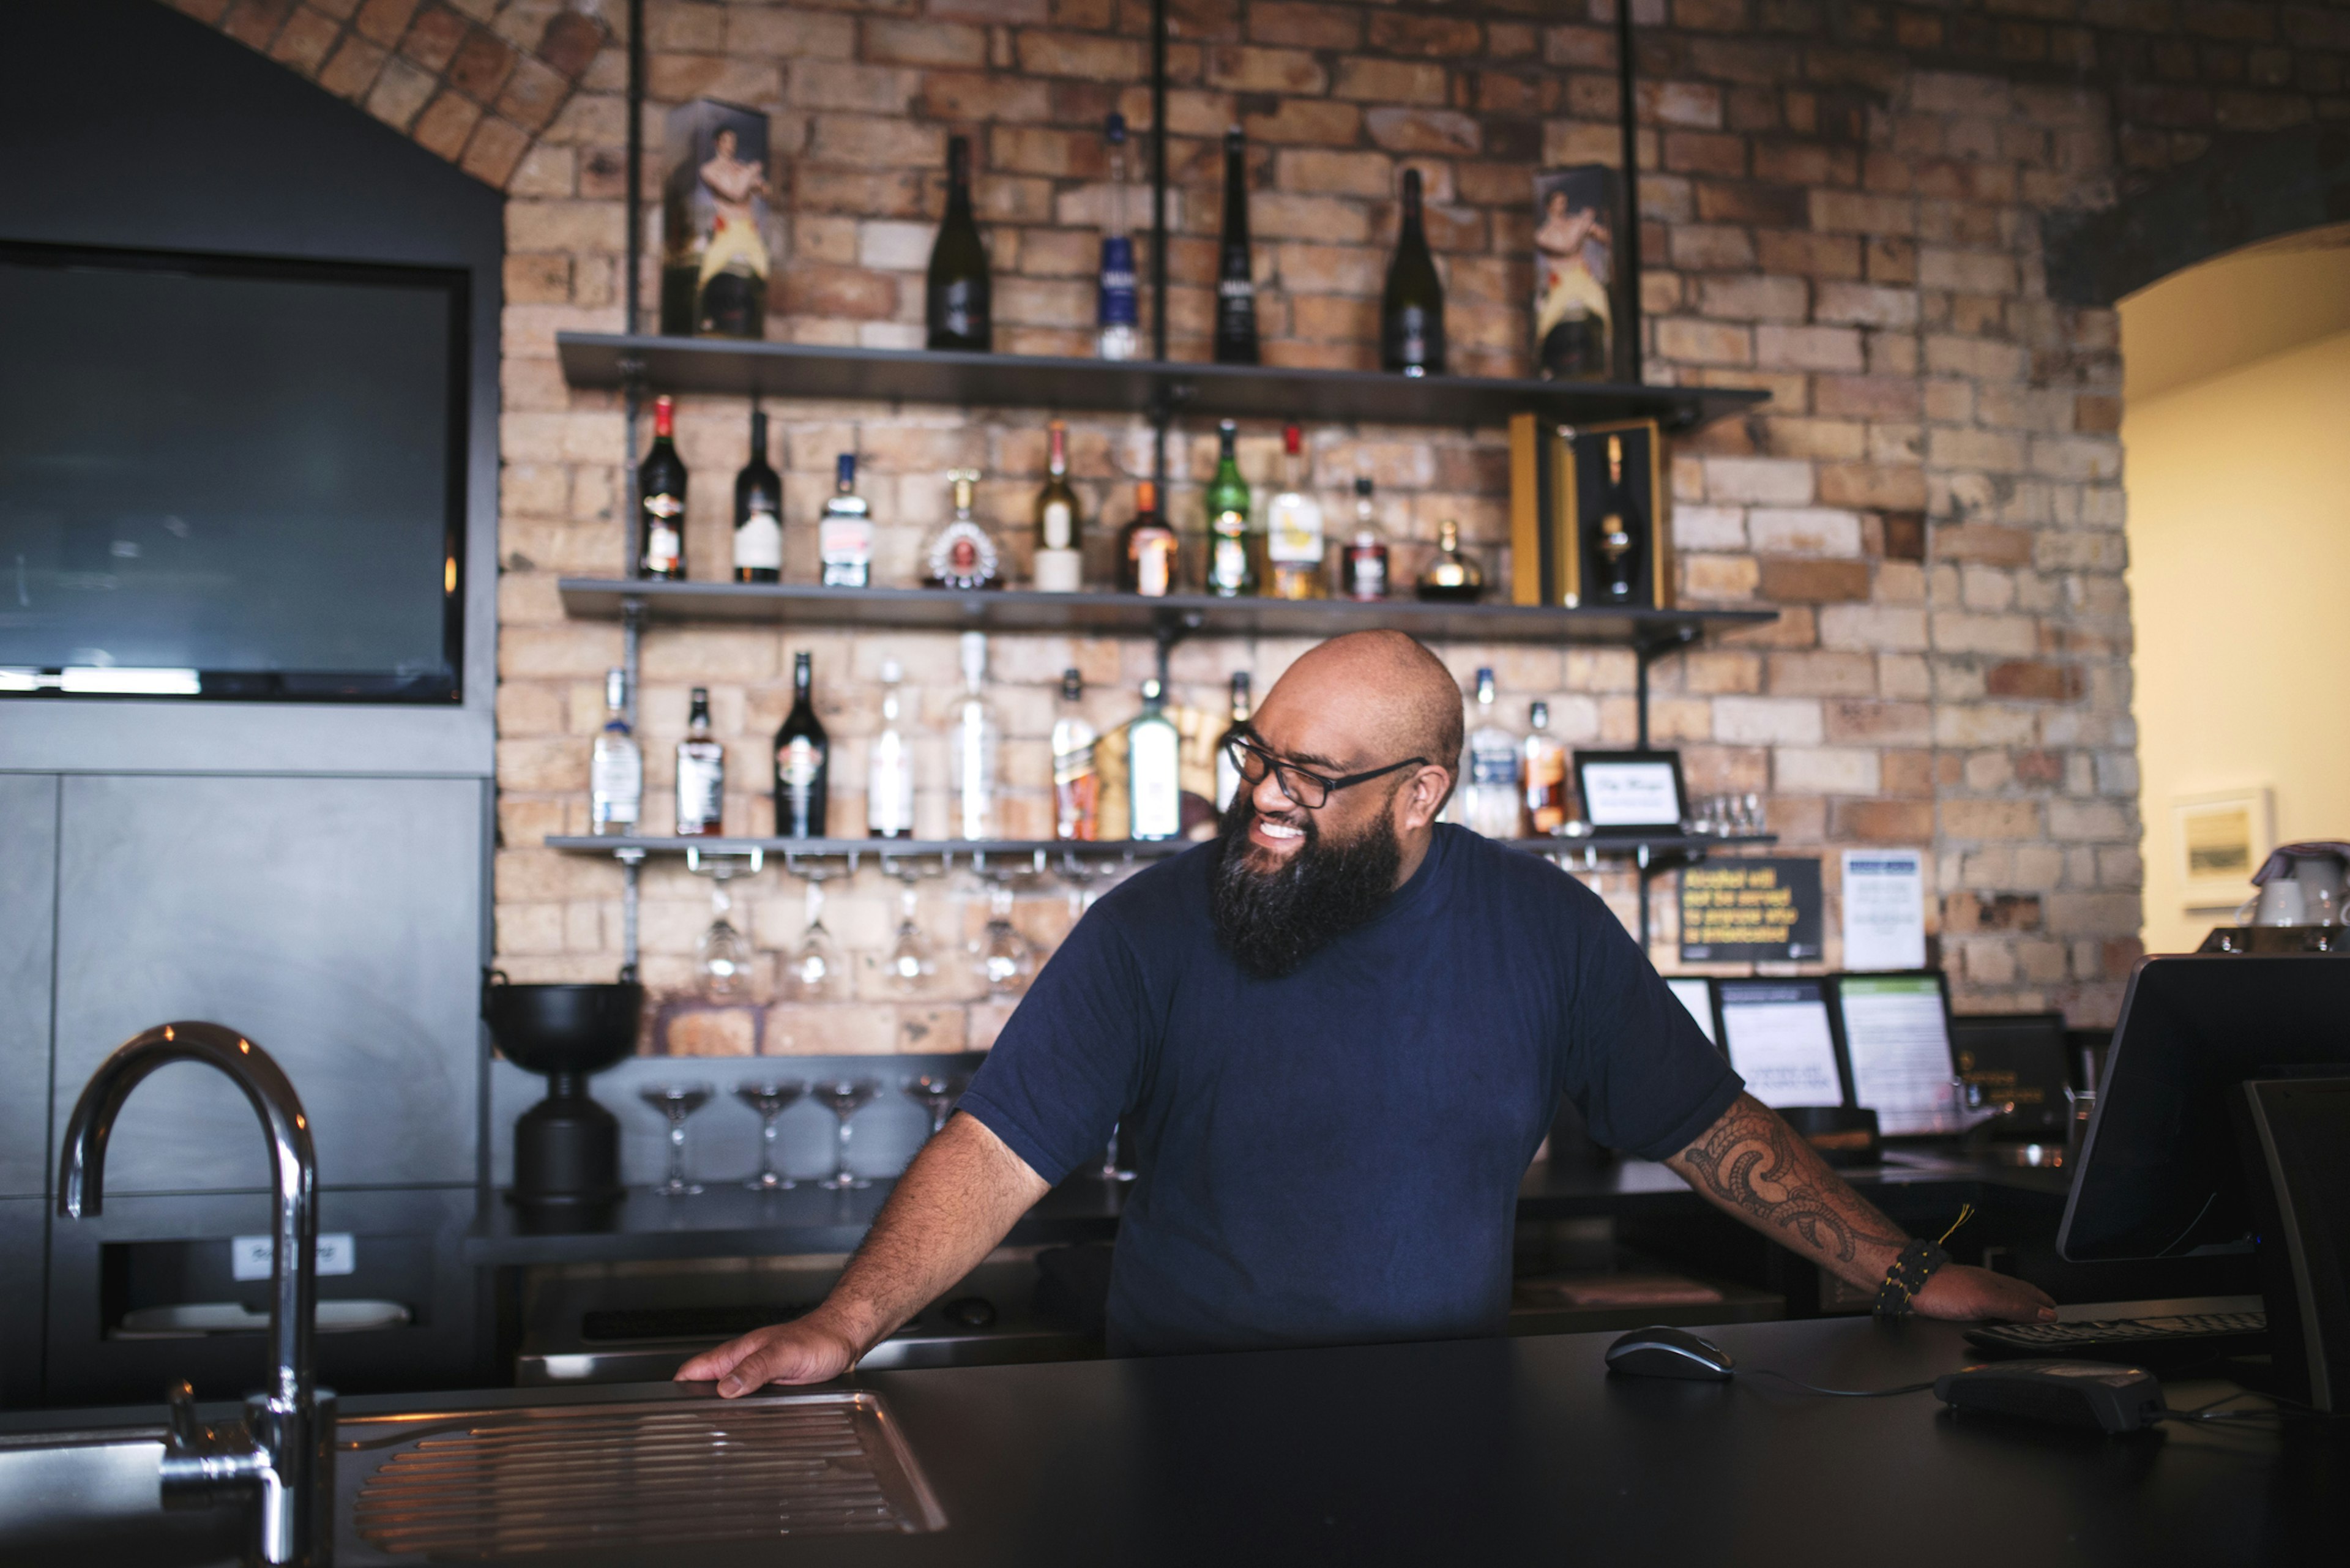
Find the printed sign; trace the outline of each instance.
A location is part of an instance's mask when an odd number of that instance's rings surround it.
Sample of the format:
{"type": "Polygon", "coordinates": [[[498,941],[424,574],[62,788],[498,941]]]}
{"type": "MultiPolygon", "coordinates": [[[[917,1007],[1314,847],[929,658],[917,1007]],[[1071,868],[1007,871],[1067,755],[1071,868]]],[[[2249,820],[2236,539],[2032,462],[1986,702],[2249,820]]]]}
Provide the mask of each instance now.
{"type": "Polygon", "coordinates": [[[1818,961],[1823,952],[1823,900],[1820,865],[1817,857],[1754,857],[1711,861],[1682,871],[1680,889],[1680,957],[1686,962],[1818,961]]]}
{"type": "Polygon", "coordinates": [[[1846,849],[1842,857],[1843,968],[1849,971],[1915,970],[1926,965],[1923,853],[1916,849],[1846,849]]]}
{"type": "MultiPolygon", "coordinates": [[[[274,1237],[267,1235],[247,1235],[231,1239],[232,1278],[241,1282],[270,1279],[275,1253],[274,1237]]],[[[317,1239],[316,1273],[320,1276],[352,1274],[356,1266],[355,1239],[352,1233],[320,1233],[317,1239]]]]}

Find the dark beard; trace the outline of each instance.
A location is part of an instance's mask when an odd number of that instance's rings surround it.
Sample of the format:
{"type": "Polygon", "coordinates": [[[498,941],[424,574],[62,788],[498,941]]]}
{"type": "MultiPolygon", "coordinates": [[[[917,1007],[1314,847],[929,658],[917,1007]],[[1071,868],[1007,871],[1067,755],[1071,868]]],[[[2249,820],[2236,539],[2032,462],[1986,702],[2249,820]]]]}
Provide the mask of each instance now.
{"type": "Polygon", "coordinates": [[[1218,859],[1211,878],[1211,915],[1217,941],[1246,972],[1259,979],[1278,979],[1292,972],[1328,942],[1373,919],[1392,894],[1402,852],[1392,824],[1384,817],[1350,841],[1326,842],[1310,815],[1304,816],[1305,840],[1278,869],[1262,872],[1249,865],[1253,847],[1246,835],[1257,814],[1244,789],[1227,809],[1220,827],[1218,859]]]}

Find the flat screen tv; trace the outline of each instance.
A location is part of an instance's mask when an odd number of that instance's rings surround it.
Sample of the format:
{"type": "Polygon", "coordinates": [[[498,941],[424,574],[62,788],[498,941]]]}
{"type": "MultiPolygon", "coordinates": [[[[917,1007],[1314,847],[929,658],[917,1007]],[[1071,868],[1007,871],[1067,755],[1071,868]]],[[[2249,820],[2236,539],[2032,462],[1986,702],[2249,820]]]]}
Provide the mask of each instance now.
{"type": "Polygon", "coordinates": [[[160,696],[261,701],[455,703],[461,695],[469,368],[467,279],[463,271],[120,251],[0,242],[0,691],[15,697],[160,696]]]}

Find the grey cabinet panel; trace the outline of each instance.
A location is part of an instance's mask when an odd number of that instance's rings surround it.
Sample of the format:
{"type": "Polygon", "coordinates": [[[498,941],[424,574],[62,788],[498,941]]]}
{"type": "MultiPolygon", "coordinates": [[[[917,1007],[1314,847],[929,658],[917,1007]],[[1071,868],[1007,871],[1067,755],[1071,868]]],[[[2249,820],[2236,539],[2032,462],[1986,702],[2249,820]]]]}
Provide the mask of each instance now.
{"type": "Polygon", "coordinates": [[[41,1287],[46,1267],[46,1201],[39,1198],[0,1198],[0,1276],[8,1282],[0,1291],[0,1409],[19,1408],[36,1403],[41,1395],[43,1331],[46,1293],[41,1287]]]}
{"type": "MultiPolygon", "coordinates": [[[[485,786],[465,779],[68,776],[61,786],[55,1127],[60,1127],[98,1062],[136,1032],[179,1018],[215,1022],[247,1033],[284,1066],[312,1118],[322,1182],[341,1186],[472,1182],[477,1123],[485,786]]],[[[206,1068],[174,1064],[133,1093],[117,1127],[107,1176],[109,1191],[210,1191],[266,1185],[266,1155],[255,1114],[227,1081],[206,1068]]]]}
{"type": "Polygon", "coordinates": [[[0,1196],[41,1196],[48,1192],[47,1125],[58,782],[55,775],[0,774],[0,1196]]]}

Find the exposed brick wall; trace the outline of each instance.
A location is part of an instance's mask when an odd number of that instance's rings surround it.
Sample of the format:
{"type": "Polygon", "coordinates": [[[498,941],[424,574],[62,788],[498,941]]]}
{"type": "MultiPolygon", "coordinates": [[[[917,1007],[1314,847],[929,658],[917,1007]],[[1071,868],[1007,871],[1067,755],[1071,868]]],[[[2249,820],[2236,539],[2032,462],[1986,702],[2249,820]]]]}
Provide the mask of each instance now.
{"type": "MultiPolygon", "coordinates": [[[[2122,0],[1972,0],[1939,7],[1770,0],[1640,0],[1639,118],[1650,379],[1769,389],[1769,408],[1683,444],[1673,469],[1683,596],[1692,603],[1779,605],[1782,620],[1659,667],[1657,738],[1683,748],[1693,789],[1760,791],[1791,848],[1919,844],[1934,853],[1938,928],[1963,1007],[2065,1006],[2080,1023],[2111,1018],[2140,924],[2115,316],[2046,298],[2041,220],[2108,207],[2137,173],[2191,164],[2217,132],[2340,122],[2350,15],[2343,6],[2122,0]]],[[[1537,165],[1616,160],[1613,0],[1497,0],[1451,5],[1174,0],[1170,319],[1179,357],[1203,351],[1219,132],[1235,119],[1249,130],[1269,359],[1366,366],[1400,167],[1423,171],[1461,369],[1523,370],[1529,177],[1537,165]]],[[[772,336],[891,347],[919,341],[920,278],[950,129],[972,131],[998,282],[1000,348],[1082,350],[1103,165],[1094,129],[1112,107],[1147,133],[1147,6],[1131,0],[858,0],[802,5],[650,3],[648,42],[656,109],[704,93],[772,112],[790,237],[772,336]]],[[[500,181],[509,190],[497,888],[500,961],[518,977],[608,974],[619,954],[616,870],[536,847],[543,834],[583,827],[588,750],[618,628],[561,618],[556,576],[614,571],[625,552],[616,400],[564,388],[552,356],[556,330],[619,327],[623,51],[610,43],[500,181]]],[[[834,810],[855,824],[881,657],[901,658],[935,716],[954,677],[951,639],[702,628],[648,637],[643,728],[658,823],[689,684],[709,684],[734,772],[729,829],[764,829],[764,745],[785,710],[791,651],[812,649],[836,752],[834,810]]],[[[953,464],[983,467],[983,511],[1014,524],[1042,470],[1041,413],[783,404],[779,450],[792,524],[816,514],[836,451],[856,449],[884,528],[883,576],[905,580],[953,464]]],[[[1334,510],[1358,469],[1378,475],[1385,524],[1419,550],[1451,514],[1499,569],[1506,484],[1497,432],[1315,429],[1314,481],[1334,510]]],[[[1014,831],[1038,829],[1051,681],[1066,663],[1085,670],[1102,719],[1123,718],[1149,655],[1140,644],[996,639],[1014,831]]],[[[1629,740],[1633,667],[1617,651],[1450,648],[1458,670],[1497,664],[1509,717],[1544,696],[1569,740],[1629,740]]],[[[992,1039],[1002,1008],[957,999],[900,1005],[875,988],[866,1003],[769,1018],[767,1050],[946,1048],[992,1039]]],[[[741,404],[689,398],[681,409],[696,576],[723,571],[727,483],[743,455],[741,404]]],[[[173,0],[283,55],[296,20],[394,50],[423,25],[411,5],[173,0]]],[[[1072,430],[1089,522],[1114,528],[1149,451],[1139,422],[1083,419],[1072,430]]],[[[675,986],[709,909],[703,888],[670,865],[647,871],[644,940],[650,979],[675,986]]],[[[1275,676],[1295,645],[1193,642],[1177,652],[1178,696],[1212,708],[1230,669],[1275,676]]],[[[479,3],[456,9],[529,57],[571,16],[624,26],[622,6],[479,3]]],[[[828,923],[849,949],[878,953],[895,922],[896,891],[870,872],[835,894],[828,923]]],[[[798,888],[771,873],[737,898],[764,947],[785,950],[800,931],[798,888]]],[[[1195,425],[1177,447],[1174,511],[1190,522],[1211,447],[1195,425]]],[[[421,137],[433,95],[392,113],[316,57],[296,66],[421,137]]],[[[931,931],[976,932],[984,904],[927,886],[931,931]]],[[[1068,917],[1060,889],[1027,889],[1020,918],[1047,940],[1068,917]]],[[[1245,463],[1269,475],[1273,431],[1250,430],[1245,463]]],[[[518,126],[525,120],[451,78],[444,88],[518,126]]],[[[1601,888],[1628,912],[1629,883],[1603,876],[1601,888]]]]}

